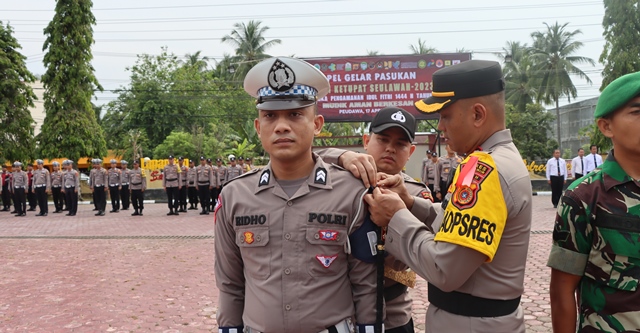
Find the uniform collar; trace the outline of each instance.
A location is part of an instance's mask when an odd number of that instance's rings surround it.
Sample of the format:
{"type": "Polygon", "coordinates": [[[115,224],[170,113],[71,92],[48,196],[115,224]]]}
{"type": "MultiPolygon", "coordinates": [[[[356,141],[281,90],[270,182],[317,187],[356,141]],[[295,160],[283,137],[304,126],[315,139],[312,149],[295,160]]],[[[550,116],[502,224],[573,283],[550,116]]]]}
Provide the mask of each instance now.
{"type": "Polygon", "coordinates": [[[332,189],[332,185],[331,176],[329,172],[329,166],[316,154],[312,152],[315,163],[314,168],[307,178],[306,182],[303,183],[300,190],[293,197],[289,198],[277,182],[273,175],[270,162],[263,168],[259,172],[259,177],[254,192],[255,194],[267,189],[273,189],[274,194],[286,200],[294,199],[303,195],[309,193],[309,187],[313,187],[321,189],[332,189]]]}
{"type": "MultiPolygon", "coordinates": [[[[621,167],[616,160],[614,154],[613,148],[607,157],[607,158],[601,167],[604,174],[603,177],[603,181],[606,191],[607,191],[616,186],[630,182],[634,182],[634,180],[629,176],[626,173],[621,167]]],[[[636,182],[636,185],[640,186],[639,182],[636,182]]]]}
{"type": "Polygon", "coordinates": [[[506,144],[512,142],[512,137],[509,129],[504,129],[506,130],[501,130],[491,135],[485,142],[480,145],[480,150],[485,151],[491,153],[496,146],[506,144]]]}

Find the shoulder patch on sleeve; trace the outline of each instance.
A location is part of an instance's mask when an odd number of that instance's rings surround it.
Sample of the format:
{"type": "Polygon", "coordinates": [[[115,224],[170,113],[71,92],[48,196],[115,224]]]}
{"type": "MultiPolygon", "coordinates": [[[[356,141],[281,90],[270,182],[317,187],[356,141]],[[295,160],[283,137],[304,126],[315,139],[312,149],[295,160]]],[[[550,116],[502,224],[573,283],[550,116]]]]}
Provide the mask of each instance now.
{"type": "Polygon", "coordinates": [[[428,190],[424,190],[419,193],[421,198],[429,200],[433,202],[434,200],[432,195],[430,191],[427,189],[428,190]]]}
{"type": "Polygon", "coordinates": [[[444,241],[473,249],[486,255],[488,263],[492,260],[498,248],[505,226],[508,213],[495,163],[491,155],[485,152],[474,152],[465,160],[456,174],[450,187],[451,197],[449,202],[446,206],[442,223],[435,237],[435,241],[444,241]]]}

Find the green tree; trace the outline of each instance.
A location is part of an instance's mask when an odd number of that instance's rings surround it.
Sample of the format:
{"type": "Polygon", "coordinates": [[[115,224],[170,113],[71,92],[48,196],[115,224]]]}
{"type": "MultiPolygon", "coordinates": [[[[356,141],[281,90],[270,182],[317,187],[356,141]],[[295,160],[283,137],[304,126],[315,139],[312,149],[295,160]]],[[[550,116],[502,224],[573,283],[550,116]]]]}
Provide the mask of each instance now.
{"type": "Polygon", "coordinates": [[[38,139],[38,155],[48,158],[66,157],[76,161],[81,157],[106,156],[107,152],[105,141],[101,127],[98,125],[91,101],[95,89],[103,91],[94,74],[94,69],[91,63],[92,58],[91,46],[94,42],[92,27],[95,23],[95,18],[91,11],[92,0],[57,0],[53,19],[44,30],[46,38],[43,49],[46,53],[43,61],[47,72],[41,77],[45,88],[44,103],[46,114],[38,139]]]}
{"type": "Polygon", "coordinates": [[[573,55],[583,46],[583,43],[575,40],[576,36],[582,33],[578,30],[570,31],[566,30],[568,23],[561,25],[557,22],[552,25],[545,23],[546,31],[538,31],[531,34],[534,41],[531,54],[536,67],[536,73],[540,86],[538,91],[537,102],[541,101],[547,104],[555,103],[556,108],[558,148],[562,151],[561,142],[559,106],[559,99],[566,96],[569,100],[577,97],[577,90],[571,79],[570,75],[575,75],[591,83],[590,78],[576,65],[585,63],[594,66],[595,62],[587,57],[573,55]]]}
{"type": "Polygon", "coordinates": [[[527,105],[532,103],[537,96],[537,90],[538,84],[535,79],[535,71],[534,64],[530,55],[530,50],[526,43],[522,45],[520,42],[510,41],[503,48],[503,52],[499,56],[503,62],[503,71],[506,83],[505,92],[506,102],[512,104],[519,110],[525,110],[527,105]],[[512,60],[506,61],[507,55],[512,60]]]}
{"type": "Polygon", "coordinates": [[[251,144],[246,140],[248,139],[245,139],[241,142],[233,142],[231,147],[226,151],[225,150],[225,155],[232,154],[238,157],[243,156],[241,157],[250,156],[254,156],[255,152],[255,144],[251,144]]]}
{"type": "Polygon", "coordinates": [[[600,90],[602,91],[606,86],[614,80],[626,74],[640,71],[640,1],[636,0],[619,1],[617,0],[604,0],[605,12],[603,20],[605,43],[603,51],[598,60],[605,65],[602,74],[603,78],[600,90]]]}
{"type": "Polygon", "coordinates": [[[367,56],[378,56],[382,54],[377,50],[367,50],[367,56]]]}
{"type": "Polygon", "coordinates": [[[194,145],[192,141],[192,137],[191,133],[175,131],[168,135],[164,141],[154,149],[154,158],[159,159],[166,159],[169,155],[180,156],[190,157],[196,155],[196,150],[194,145]]]}
{"type": "Polygon", "coordinates": [[[5,26],[0,20],[0,78],[0,134],[0,164],[4,163],[5,159],[11,161],[15,160],[28,161],[32,160],[35,146],[33,135],[33,129],[34,121],[29,110],[34,104],[35,95],[29,83],[33,83],[36,79],[27,68],[25,63],[26,57],[18,51],[22,47],[13,36],[13,30],[9,23],[5,26]]]}
{"type": "Polygon", "coordinates": [[[229,44],[235,48],[235,56],[233,57],[234,73],[235,77],[243,79],[248,71],[259,61],[270,57],[267,53],[268,49],[278,44],[282,44],[280,39],[266,40],[265,35],[269,28],[268,26],[261,26],[262,22],[252,20],[247,23],[234,23],[234,28],[229,35],[225,35],[221,41],[229,44]]]}
{"type": "Polygon", "coordinates": [[[518,109],[510,104],[506,104],[506,125],[511,131],[514,143],[518,148],[523,158],[531,160],[549,157],[558,144],[556,140],[547,138],[547,133],[551,128],[551,123],[554,119],[554,116],[546,111],[542,105],[538,104],[528,104],[524,110],[518,109]]]}
{"type": "Polygon", "coordinates": [[[409,47],[410,51],[411,50],[412,54],[430,54],[437,53],[438,51],[435,47],[429,46],[426,45],[426,41],[425,41],[420,38],[419,37],[417,44],[413,45],[412,43],[409,47]]]}
{"type": "Polygon", "coordinates": [[[186,54],[185,56],[185,60],[182,61],[183,65],[188,66],[194,67],[199,71],[204,71],[207,69],[208,61],[210,60],[209,57],[205,56],[201,56],[201,51],[197,51],[196,53],[190,54],[186,54]]]}

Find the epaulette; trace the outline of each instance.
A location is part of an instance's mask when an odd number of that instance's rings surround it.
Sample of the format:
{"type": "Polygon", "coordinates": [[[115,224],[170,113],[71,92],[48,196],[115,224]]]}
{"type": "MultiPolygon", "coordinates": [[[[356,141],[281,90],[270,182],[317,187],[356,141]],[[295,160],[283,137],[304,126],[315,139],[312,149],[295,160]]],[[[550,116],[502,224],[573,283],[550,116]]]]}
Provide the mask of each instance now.
{"type": "Polygon", "coordinates": [[[404,173],[402,173],[405,182],[410,183],[424,188],[428,188],[427,187],[424,183],[417,181],[413,178],[404,173]]]}
{"type": "Polygon", "coordinates": [[[254,169],[249,172],[247,172],[233,178],[225,183],[224,184],[225,186],[236,180],[247,177],[254,174],[259,173],[257,172],[262,171],[263,168],[257,168],[259,169],[254,169]]]}

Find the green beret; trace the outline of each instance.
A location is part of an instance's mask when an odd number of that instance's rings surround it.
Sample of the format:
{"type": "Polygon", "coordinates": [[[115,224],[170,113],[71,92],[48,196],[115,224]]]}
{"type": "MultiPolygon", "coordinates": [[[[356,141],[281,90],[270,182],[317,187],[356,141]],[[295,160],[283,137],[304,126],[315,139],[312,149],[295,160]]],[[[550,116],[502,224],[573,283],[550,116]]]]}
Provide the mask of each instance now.
{"type": "Polygon", "coordinates": [[[602,92],[598,100],[594,116],[596,119],[604,117],[612,113],[623,106],[632,99],[640,95],[640,72],[636,72],[619,77],[608,85],[602,92]]]}

